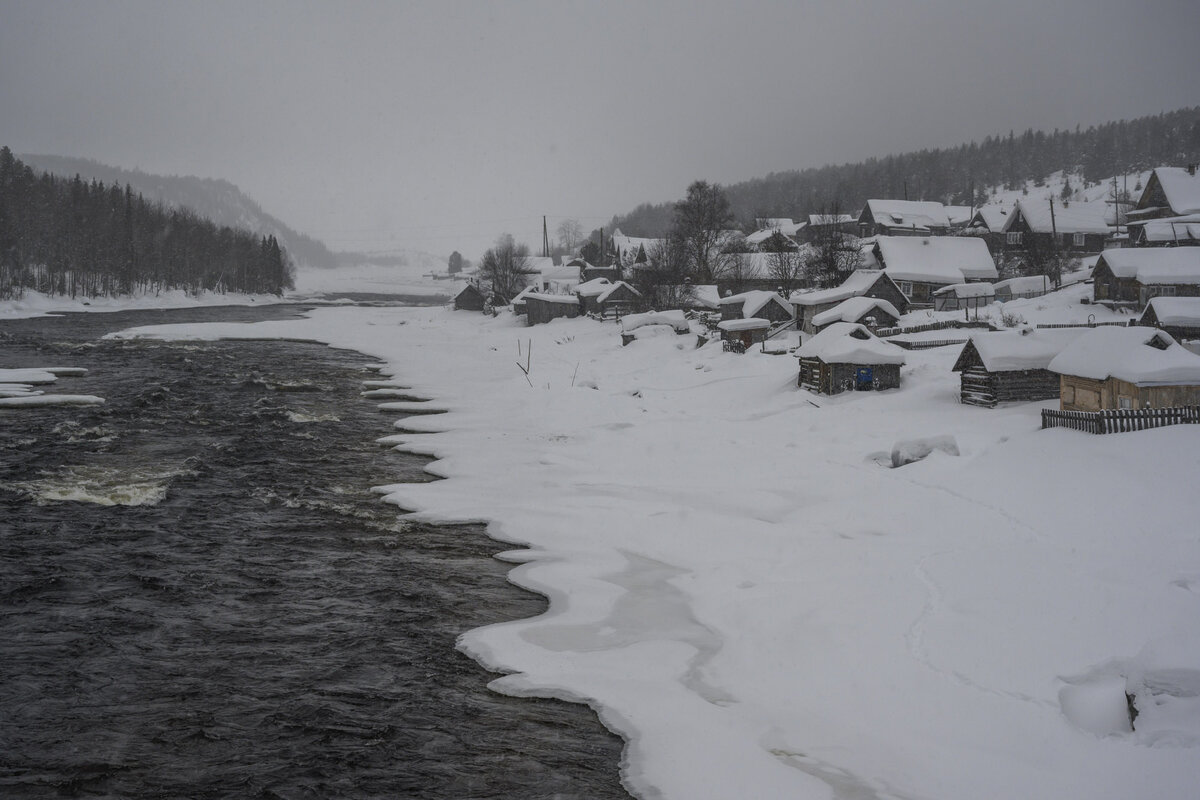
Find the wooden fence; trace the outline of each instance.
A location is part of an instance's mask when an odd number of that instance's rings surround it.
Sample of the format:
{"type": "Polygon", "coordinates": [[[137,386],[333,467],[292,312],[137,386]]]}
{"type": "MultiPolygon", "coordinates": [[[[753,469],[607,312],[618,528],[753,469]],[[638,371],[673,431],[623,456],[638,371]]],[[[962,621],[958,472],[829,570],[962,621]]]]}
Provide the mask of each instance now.
{"type": "Polygon", "coordinates": [[[1049,409],[1042,409],[1042,428],[1063,427],[1098,434],[1137,431],[1179,424],[1200,424],[1200,405],[1168,408],[1129,410],[1104,410],[1096,412],[1064,411],[1049,409]]]}
{"type": "Polygon", "coordinates": [[[1115,326],[1126,327],[1131,323],[1123,321],[1120,322],[1114,321],[1108,322],[1072,323],[1056,323],[1036,324],[1038,329],[1088,328],[1106,326],[1115,326]]]}
{"type": "Polygon", "coordinates": [[[876,336],[883,338],[909,333],[915,333],[952,328],[971,328],[996,330],[990,323],[983,321],[946,320],[922,325],[906,327],[880,328],[875,331],[876,336]]]}

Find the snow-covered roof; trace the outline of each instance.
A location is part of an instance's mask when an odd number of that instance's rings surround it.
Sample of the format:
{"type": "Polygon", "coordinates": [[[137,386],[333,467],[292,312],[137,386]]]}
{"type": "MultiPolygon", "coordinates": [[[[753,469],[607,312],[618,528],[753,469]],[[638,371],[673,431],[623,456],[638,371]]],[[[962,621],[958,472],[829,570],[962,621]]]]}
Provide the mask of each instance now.
{"type": "Polygon", "coordinates": [[[872,199],[867,201],[867,205],[875,222],[888,227],[893,227],[922,229],[947,228],[950,224],[945,206],[940,202],[884,199],[872,199]]]}
{"type": "Polygon", "coordinates": [[[776,233],[778,233],[786,237],[794,236],[798,231],[806,227],[806,223],[792,223],[789,219],[786,224],[770,228],[763,228],[745,236],[745,240],[747,244],[757,246],[768,240],[776,233]]]}
{"type": "Polygon", "coordinates": [[[1140,226],[1143,230],[1143,237],[1148,242],[1173,242],[1186,243],[1200,240],[1200,214],[1190,214],[1174,217],[1154,219],[1130,224],[1131,229],[1140,226]]]}
{"type": "Polygon", "coordinates": [[[600,277],[578,284],[574,289],[574,293],[581,297],[593,297],[598,296],[606,291],[614,285],[608,278],[600,277]]]}
{"type": "Polygon", "coordinates": [[[639,247],[644,247],[647,256],[651,255],[653,248],[662,240],[654,238],[626,236],[620,233],[619,228],[611,237],[611,246],[624,258],[632,258],[637,255],[639,247]]]}
{"type": "Polygon", "coordinates": [[[1200,327],[1200,297],[1155,297],[1150,300],[1143,314],[1143,319],[1149,310],[1153,309],[1154,315],[1160,324],[1165,325],[1193,327],[1200,327]]]}
{"type": "Polygon", "coordinates": [[[985,242],[978,238],[964,237],[878,237],[876,248],[884,266],[884,272],[894,280],[914,281],[937,284],[953,284],[972,279],[989,280],[999,277],[994,262],[985,242]]]}
{"type": "Polygon", "coordinates": [[[1034,275],[1012,278],[996,282],[992,285],[996,293],[1000,293],[1006,289],[1013,294],[1020,294],[1041,291],[1046,292],[1052,288],[1048,276],[1034,275]]]}
{"type": "Polygon", "coordinates": [[[949,221],[952,226],[967,224],[973,216],[974,210],[972,206],[952,205],[946,205],[944,208],[949,221]]]}
{"type": "Polygon", "coordinates": [[[534,256],[526,256],[525,261],[524,270],[531,272],[543,273],[547,271],[555,270],[559,268],[554,262],[554,257],[534,256]]]}
{"type": "Polygon", "coordinates": [[[667,325],[678,331],[686,332],[690,330],[689,323],[683,311],[679,310],[668,310],[670,311],[650,312],[626,315],[621,318],[621,326],[624,331],[629,332],[648,325],[667,325]]]}
{"type": "Polygon", "coordinates": [[[482,293],[478,286],[472,283],[466,283],[455,296],[456,299],[470,292],[478,294],[482,294],[482,293]]]}
{"type": "Polygon", "coordinates": [[[850,322],[835,322],[805,342],[794,354],[800,358],[817,358],[827,363],[866,364],[905,364],[904,350],[876,337],[863,325],[850,322]]]}
{"type": "Polygon", "coordinates": [[[1019,213],[1032,231],[1042,233],[1109,233],[1115,206],[1102,201],[1088,202],[1075,201],[1065,204],[1048,199],[1021,198],[1014,206],[1000,230],[1008,233],[1019,213]]]}
{"type": "Polygon", "coordinates": [[[990,372],[1046,369],[1050,362],[1069,344],[1090,329],[1084,328],[1040,329],[1027,328],[1020,331],[982,332],[973,334],[953,367],[954,371],[959,371],[965,367],[964,359],[968,351],[973,348],[978,354],[985,368],[990,372]]]}
{"type": "Polygon", "coordinates": [[[1142,248],[1123,248],[1106,250],[1101,254],[1098,263],[1105,263],[1117,278],[1133,278],[1144,284],[1187,284],[1200,283],[1200,247],[1146,247],[1142,248]]]}
{"type": "Polygon", "coordinates": [[[935,296],[953,296],[960,299],[984,297],[992,297],[996,293],[993,284],[982,282],[976,283],[960,283],[942,287],[934,292],[935,296]]]}
{"type": "Polygon", "coordinates": [[[523,293],[525,301],[532,300],[563,304],[578,305],[579,303],[578,299],[573,295],[553,294],[538,292],[523,293]]]}
{"type": "Polygon", "coordinates": [[[848,298],[863,295],[870,290],[883,273],[878,270],[863,270],[859,269],[850,274],[841,286],[799,294],[793,294],[788,301],[794,305],[810,306],[842,301],[848,298]]]}
{"type": "Polygon", "coordinates": [[[718,328],[725,331],[735,331],[765,329],[770,328],[771,322],[765,319],[752,317],[748,318],[725,320],[718,323],[718,328]]]}
{"type": "Polygon", "coordinates": [[[886,300],[861,296],[856,296],[845,300],[836,306],[813,317],[812,324],[817,327],[841,321],[850,322],[855,322],[877,309],[897,319],[901,316],[895,306],[886,300]]]}
{"type": "Polygon", "coordinates": [[[603,302],[609,298],[618,288],[623,287],[627,288],[635,295],[640,297],[641,293],[631,285],[623,281],[618,281],[602,291],[597,297],[597,302],[603,302]]]}
{"type": "Polygon", "coordinates": [[[777,293],[764,290],[753,290],[722,298],[718,301],[721,306],[730,305],[741,305],[743,317],[752,317],[770,302],[774,301],[790,313],[790,305],[777,293]]]}
{"type": "Polygon", "coordinates": [[[1183,348],[1168,334],[1160,330],[1140,327],[1100,327],[1091,330],[1066,346],[1049,364],[1049,369],[1060,374],[1103,380],[1112,377],[1141,386],[1152,385],[1200,385],[1200,357],[1183,348]]]}
{"type": "Polygon", "coordinates": [[[985,205],[976,209],[972,219],[977,218],[989,231],[998,232],[1003,228],[1009,211],[1000,205],[985,205]]]}
{"type": "Polygon", "coordinates": [[[1190,174],[1186,169],[1177,167],[1158,167],[1153,172],[1159,182],[1173,212],[1177,214],[1200,213],[1200,174],[1190,174]]]}
{"type": "Polygon", "coordinates": [[[525,298],[530,294],[537,292],[537,286],[528,286],[511,299],[511,304],[515,305],[523,303],[525,298]]]}
{"type": "Polygon", "coordinates": [[[720,302],[718,287],[714,284],[706,285],[694,285],[692,288],[692,297],[695,304],[706,308],[715,309],[719,308],[720,302]]]}

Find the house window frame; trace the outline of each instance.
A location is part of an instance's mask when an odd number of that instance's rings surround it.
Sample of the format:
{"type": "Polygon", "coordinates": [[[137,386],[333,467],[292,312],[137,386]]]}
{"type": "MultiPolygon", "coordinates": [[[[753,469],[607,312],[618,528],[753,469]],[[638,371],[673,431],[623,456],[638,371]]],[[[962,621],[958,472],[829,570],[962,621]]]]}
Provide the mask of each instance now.
{"type": "Polygon", "coordinates": [[[1086,246],[1086,234],[1078,232],[1073,234],[1073,246],[1077,248],[1082,248],[1086,246]]]}
{"type": "Polygon", "coordinates": [[[1009,246],[1019,246],[1023,244],[1023,232],[1019,231],[1010,231],[1006,233],[1005,244],[1009,246]]]}
{"type": "Polygon", "coordinates": [[[1117,408],[1120,410],[1133,410],[1133,400],[1131,397],[1124,395],[1118,395],[1117,400],[1117,408]]]}
{"type": "Polygon", "coordinates": [[[913,283],[910,281],[898,281],[897,285],[903,295],[907,298],[911,298],[913,293],[913,283]]]}

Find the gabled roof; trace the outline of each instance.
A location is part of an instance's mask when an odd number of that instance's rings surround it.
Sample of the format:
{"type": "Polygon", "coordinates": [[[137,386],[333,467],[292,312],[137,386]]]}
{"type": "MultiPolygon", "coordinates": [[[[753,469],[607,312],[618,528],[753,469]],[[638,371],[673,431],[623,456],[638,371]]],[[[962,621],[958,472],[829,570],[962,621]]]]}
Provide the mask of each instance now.
{"type": "Polygon", "coordinates": [[[577,298],[573,295],[553,294],[538,292],[523,293],[525,301],[541,301],[560,304],[566,304],[578,306],[579,302],[577,298]]]}
{"type": "Polygon", "coordinates": [[[482,296],[482,292],[474,283],[466,283],[463,287],[455,296],[455,300],[465,294],[474,294],[482,296]]]}
{"type": "Polygon", "coordinates": [[[1077,201],[1064,205],[1049,198],[1040,199],[1022,198],[1014,206],[1012,212],[1008,214],[1000,232],[1008,232],[1019,215],[1023,217],[1030,230],[1040,233],[1109,233],[1114,206],[1102,201],[1094,202],[1077,201]],[[1053,202],[1053,214],[1050,210],[1053,202]]]}
{"type": "Polygon", "coordinates": [[[964,347],[953,367],[953,371],[960,371],[967,366],[971,351],[976,352],[986,371],[995,372],[1046,369],[1050,362],[1069,344],[1086,332],[1086,328],[1040,329],[1027,328],[1020,331],[975,333],[964,347]]]}
{"type": "Polygon", "coordinates": [[[625,287],[635,295],[640,297],[641,293],[631,285],[623,281],[617,281],[601,292],[597,297],[597,301],[601,303],[605,301],[617,290],[622,287],[625,287]]]}
{"type": "Polygon", "coordinates": [[[1101,327],[1093,329],[1069,344],[1049,363],[1049,369],[1060,374],[1102,380],[1112,377],[1140,386],[1157,385],[1200,385],[1200,357],[1183,348],[1168,334],[1160,330],[1140,327],[1101,327]]]}
{"type": "Polygon", "coordinates": [[[879,237],[876,243],[877,258],[882,262],[884,272],[896,281],[900,280],[949,285],[972,279],[988,280],[995,279],[998,275],[993,259],[984,241],[971,237],[879,237]]]}
{"type": "Polygon", "coordinates": [[[573,290],[575,294],[581,297],[593,297],[598,296],[614,285],[607,277],[600,277],[578,284],[573,290]]]}
{"type": "Polygon", "coordinates": [[[859,269],[850,274],[841,286],[822,290],[792,295],[789,302],[794,305],[810,306],[842,301],[848,298],[864,295],[875,285],[878,280],[887,278],[883,272],[878,270],[867,270],[859,269]]]}
{"type": "Polygon", "coordinates": [[[981,226],[992,232],[999,232],[1003,227],[1008,215],[1008,210],[999,205],[985,205],[976,209],[969,224],[981,226]]]}
{"type": "Polygon", "coordinates": [[[718,303],[722,306],[729,305],[740,305],[742,309],[743,318],[753,317],[770,302],[775,302],[790,314],[791,309],[788,303],[777,293],[764,290],[753,290],[721,298],[718,303]]]}
{"type": "Polygon", "coordinates": [[[1143,247],[1110,249],[1103,252],[1097,262],[1097,268],[1103,263],[1118,278],[1135,279],[1144,285],[1157,284],[1200,284],[1200,247],[1143,247]]]}
{"type": "Polygon", "coordinates": [[[645,251],[648,256],[652,253],[654,248],[661,240],[654,238],[625,236],[618,228],[612,235],[610,239],[612,247],[624,258],[632,259],[636,256],[640,247],[644,247],[645,251]]]}
{"type": "Polygon", "coordinates": [[[972,218],[974,211],[973,207],[968,205],[946,205],[944,207],[949,221],[952,226],[959,226],[966,225],[972,218]]]}
{"type": "Polygon", "coordinates": [[[938,202],[883,199],[872,199],[867,201],[867,206],[875,223],[888,227],[931,230],[937,228],[946,228],[951,225],[944,205],[938,202]]]}
{"type": "Polygon", "coordinates": [[[1169,204],[1170,209],[1177,215],[1200,213],[1200,172],[1191,175],[1186,169],[1177,167],[1159,167],[1153,170],[1151,179],[1147,183],[1147,190],[1156,177],[1169,204]]]}
{"type": "Polygon", "coordinates": [[[805,227],[808,223],[792,223],[788,220],[789,224],[779,226],[771,228],[763,228],[745,236],[745,240],[748,245],[758,246],[772,237],[776,233],[789,238],[805,227]]]}
{"type": "Polygon", "coordinates": [[[815,315],[812,320],[812,324],[817,327],[824,327],[825,325],[841,321],[848,322],[856,322],[876,309],[898,319],[901,315],[894,305],[886,300],[861,296],[856,296],[845,300],[833,308],[815,315]]]}
{"type": "Polygon", "coordinates": [[[1146,318],[1147,312],[1153,310],[1153,315],[1160,325],[1192,327],[1200,327],[1200,297],[1155,297],[1149,301],[1147,307],[1143,312],[1142,319],[1146,318]]]}
{"type": "Polygon", "coordinates": [[[864,325],[848,322],[835,322],[808,340],[794,354],[799,358],[817,358],[826,363],[839,363],[869,365],[882,364],[905,364],[904,351],[897,346],[877,338],[864,325]]]}

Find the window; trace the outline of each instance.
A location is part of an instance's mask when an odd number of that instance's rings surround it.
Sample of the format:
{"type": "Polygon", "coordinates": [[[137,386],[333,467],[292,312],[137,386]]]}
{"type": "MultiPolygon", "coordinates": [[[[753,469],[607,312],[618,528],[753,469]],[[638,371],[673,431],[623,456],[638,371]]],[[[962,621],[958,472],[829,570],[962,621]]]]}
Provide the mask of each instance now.
{"type": "Polygon", "coordinates": [[[1018,231],[1006,233],[1006,244],[1011,245],[1018,246],[1022,244],[1023,236],[1022,232],[1018,231]]]}
{"type": "Polygon", "coordinates": [[[1125,396],[1118,396],[1118,408],[1122,410],[1132,410],[1132,398],[1125,396]]]}
{"type": "Polygon", "coordinates": [[[1073,233],[1073,245],[1078,248],[1084,247],[1086,242],[1086,237],[1084,233],[1073,233]]]}
{"type": "Polygon", "coordinates": [[[902,294],[907,298],[911,298],[913,287],[912,282],[906,281],[901,281],[897,283],[902,294]]]}
{"type": "Polygon", "coordinates": [[[1075,390],[1074,386],[1068,386],[1063,386],[1061,399],[1064,404],[1073,404],[1075,401],[1075,390]]]}

